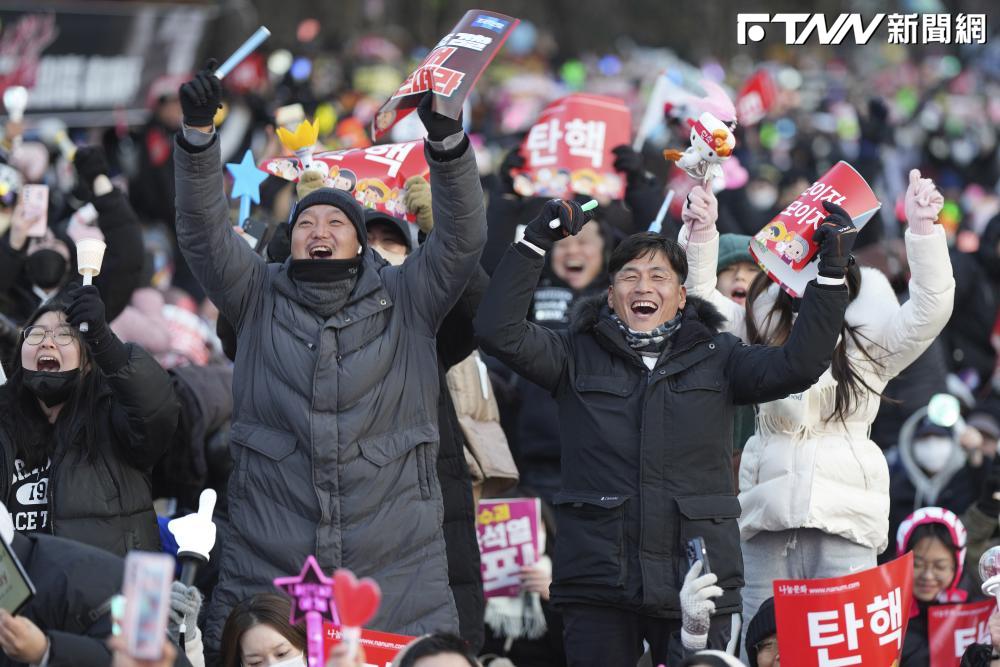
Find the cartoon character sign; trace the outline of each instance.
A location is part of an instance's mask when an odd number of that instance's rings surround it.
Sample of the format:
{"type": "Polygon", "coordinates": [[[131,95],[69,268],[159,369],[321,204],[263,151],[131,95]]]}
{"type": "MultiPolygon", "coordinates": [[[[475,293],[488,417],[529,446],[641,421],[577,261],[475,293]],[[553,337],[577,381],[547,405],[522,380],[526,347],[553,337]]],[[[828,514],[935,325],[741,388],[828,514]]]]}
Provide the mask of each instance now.
{"type": "Polygon", "coordinates": [[[797,234],[792,233],[787,240],[778,241],[775,245],[775,250],[787,264],[792,264],[804,258],[809,253],[810,247],[809,242],[805,239],[797,234]]]}
{"type": "Polygon", "coordinates": [[[357,175],[350,169],[335,166],[330,169],[329,186],[349,192],[353,191],[358,182],[357,175]]]}
{"type": "Polygon", "coordinates": [[[379,179],[370,178],[361,180],[358,184],[354,193],[356,200],[366,208],[378,208],[380,204],[384,204],[390,198],[390,189],[379,179]]]}
{"type": "Polygon", "coordinates": [[[703,112],[697,120],[688,119],[688,123],[691,127],[690,146],[683,152],[673,149],[665,150],[663,154],[668,161],[673,161],[690,176],[707,183],[723,177],[722,162],[730,157],[735,147],[735,137],[728,126],[711,113],[703,112]]]}

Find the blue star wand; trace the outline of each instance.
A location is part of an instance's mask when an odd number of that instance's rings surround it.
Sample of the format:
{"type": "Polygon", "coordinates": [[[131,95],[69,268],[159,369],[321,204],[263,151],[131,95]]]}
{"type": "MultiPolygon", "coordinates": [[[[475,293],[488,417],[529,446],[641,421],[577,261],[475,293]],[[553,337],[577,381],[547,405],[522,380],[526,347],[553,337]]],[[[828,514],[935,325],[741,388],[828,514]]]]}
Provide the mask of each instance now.
{"type": "Polygon", "coordinates": [[[240,163],[227,163],[226,167],[234,180],[231,197],[232,199],[240,198],[240,209],[238,223],[244,229],[250,217],[251,203],[260,204],[260,185],[268,177],[267,173],[257,168],[251,150],[247,149],[240,163]]]}

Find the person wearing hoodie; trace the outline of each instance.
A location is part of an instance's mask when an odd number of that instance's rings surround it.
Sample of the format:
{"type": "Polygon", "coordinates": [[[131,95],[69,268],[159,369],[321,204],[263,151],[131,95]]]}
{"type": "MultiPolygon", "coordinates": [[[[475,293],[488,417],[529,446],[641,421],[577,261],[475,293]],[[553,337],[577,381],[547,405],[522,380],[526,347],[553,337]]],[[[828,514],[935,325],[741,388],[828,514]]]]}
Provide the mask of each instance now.
{"type": "MultiPolygon", "coordinates": [[[[547,254],[561,238],[579,233],[589,217],[576,202],[553,200],[526,227],[523,239],[510,247],[496,269],[474,323],[482,347],[521,375],[554,394],[562,444],[561,488],[554,498],[559,533],[555,546],[551,597],[565,620],[564,640],[569,666],[635,664],[648,640],[654,665],[683,657],[680,590],[684,545],[697,536],[705,540],[722,593],[705,635],[708,647],[728,645],[743,581],[736,522],[740,513],[731,472],[733,405],[776,399],[809,387],[828,365],[848,301],[843,275],[823,276],[808,288],[795,330],[784,347],[747,346],[730,334],[717,333],[723,321],[716,307],[686,294],[687,259],[677,243],[659,234],[646,232],[627,237],[613,252],[607,268],[612,282],[607,292],[582,301],[565,330],[556,331],[527,320],[531,299],[547,254]]],[[[826,224],[820,230],[823,261],[844,267],[852,225],[826,224]]]]}
{"type": "Polygon", "coordinates": [[[400,266],[389,265],[369,245],[362,206],[346,191],[321,187],[297,202],[290,218],[291,256],[281,265],[268,263],[231,229],[218,140],[212,121],[221,99],[221,84],[211,63],[180,89],[185,129],[174,150],[178,241],[197,279],[238,334],[233,383],[234,413],[230,437],[235,466],[228,489],[231,527],[220,561],[220,579],[208,608],[204,637],[207,663],[214,661],[223,621],[235,603],[270,588],[273,578],[299,572],[306,557],[314,553],[323,572],[342,567],[379,581],[384,601],[370,628],[411,635],[439,629],[458,631],[459,623],[451,590],[442,525],[444,508],[435,464],[439,446],[437,411],[440,386],[434,335],[475,271],[486,236],[485,214],[474,154],[460,122],[433,112],[429,94],[417,110],[428,132],[426,151],[435,215],[435,232],[400,266]],[[419,580],[420,595],[411,592],[419,580]]]}
{"type": "MultiPolygon", "coordinates": [[[[839,339],[831,365],[809,390],[777,401],[759,403],[756,433],[749,439],[743,452],[740,470],[740,527],[747,582],[743,592],[745,616],[752,617],[763,600],[770,596],[774,579],[823,578],[873,566],[889,541],[889,473],[885,456],[868,435],[886,384],[930,345],[951,316],[955,283],[952,275],[945,232],[936,222],[944,200],[932,182],[913,169],[904,202],[910,226],[905,239],[911,270],[910,299],[900,306],[886,276],[875,269],[857,267],[847,256],[841,269],[847,277],[851,303],[837,332],[839,339]]],[[[716,291],[718,235],[715,229],[716,205],[714,195],[696,186],[683,210],[690,271],[686,285],[690,293],[709,300],[726,316],[726,329],[748,343],[780,344],[797,318],[798,303],[763,274],[752,283],[745,308],[737,306],[716,291]]],[[[829,219],[850,223],[849,214],[832,202],[822,202],[829,219]]],[[[820,258],[820,275],[828,267],[820,258]]]]}
{"type": "Polygon", "coordinates": [[[777,636],[777,624],[774,601],[774,597],[770,597],[761,604],[757,612],[747,625],[745,644],[748,667],[780,667],[780,657],[777,636]]]}
{"type": "MultiPolygon", "coordinates": [[[[103,149],[96,147],[81,147],[76,153],[74,164],[81,189],[98,214],[97,223],[107,245],[101,272],[93,281],[105,302],[109,321],[115,319],[127,306],[133,291],[138,287],[143,267],[143,240],[138,218],[123,193],[113,186],[108,176],[109,170],[103,149]]],[[[53,297],[77,274],[75,245],[63,228],[50,220],[45,236],[28,238],[27,233],[35,220],[27,219],[23,207],[17,206],[14,212],[9,233],[0,240],[0,293],[7,296],[7,315],[20,324],[41,305],[53,297]]]]}
{"type": "Polygon", "coordinates": [[[928,667],[930,663],[930,649],[928,641],[928,610],[932,605],[962,603],[968,599],[968,592],[960,588],[966,554],[967,538],[965,527],[954,513],[941,507],[923,507],[910,515],[900,524],[896,537],[896,557],[912,552],[914,560],[913,594],[906,634],[903,643],[899,667],[928,667]]]}

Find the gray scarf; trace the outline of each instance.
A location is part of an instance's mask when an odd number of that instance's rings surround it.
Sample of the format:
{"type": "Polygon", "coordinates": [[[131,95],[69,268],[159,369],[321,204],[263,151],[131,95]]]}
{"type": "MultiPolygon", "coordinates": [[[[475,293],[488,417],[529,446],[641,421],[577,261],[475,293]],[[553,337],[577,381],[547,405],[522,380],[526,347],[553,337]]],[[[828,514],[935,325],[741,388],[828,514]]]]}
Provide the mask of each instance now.
{"type": "Polygon", "coordinates": [[[636,331],[628,327],[615,313],[611,313],[610,317],[620,330],[629,346],[644,356],[659,357],[668,341],[677,331],[681,327],[682,312],[678,311],[674,318],[665,322],[649,332],[636,331]]]}

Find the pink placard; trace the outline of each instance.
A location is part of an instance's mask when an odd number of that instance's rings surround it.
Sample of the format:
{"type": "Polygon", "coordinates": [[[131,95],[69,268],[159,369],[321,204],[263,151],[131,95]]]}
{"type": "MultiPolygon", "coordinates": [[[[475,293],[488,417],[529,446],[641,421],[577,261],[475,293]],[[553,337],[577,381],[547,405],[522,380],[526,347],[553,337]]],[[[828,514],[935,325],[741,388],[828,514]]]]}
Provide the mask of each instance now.
{"type": "Polygon", "coordinates": [[[520,570],[522,566],[535,564],[544,548],[541,526],[540,501],[536,498],[520,498],[516,499],[492,499],[480,501],[477,516],[476,526],[481,555],[481,568],[485,597],[514,596],[520,592],[520,570]]]}

